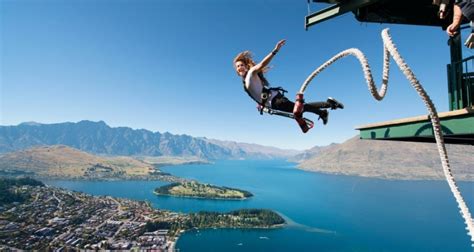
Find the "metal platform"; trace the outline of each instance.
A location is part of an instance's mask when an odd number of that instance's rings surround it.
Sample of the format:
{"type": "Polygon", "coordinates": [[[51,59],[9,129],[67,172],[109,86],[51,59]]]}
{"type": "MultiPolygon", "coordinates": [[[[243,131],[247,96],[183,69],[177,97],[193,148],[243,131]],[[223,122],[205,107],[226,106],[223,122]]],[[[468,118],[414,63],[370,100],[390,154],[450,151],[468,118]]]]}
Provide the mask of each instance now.
{"type": "Polygon", "coordinates": [[[389,23],[400,24],[438,26],[444,29],[450,24],[450,20],[452,20],[452,16],[449,16],[445,19],[439,19],[437,15],[439,7],[434,5],[432,0],[394,0],[396,1],[382,0],[313,0],[313,2],[331,4],[331,6],[311,14],[305,17],[305,28],[346,13],[352,12],[357,20],[361,22],[389,23]]]}
{"type": "MultiPolygon", "coordinates": [[[[420,116],[395,120],[391,121],[377,123],[356,127],[357,130],[360,130],[360,139],[383,140],[410,141],[415,142],[435,142],[432,125],[429,117],[425,115],[426,116],[420,116]]],[[[446,143],[474,145],[474,107],[440,113],[438,115],[440,119],[444,138],[446,143]]]]}

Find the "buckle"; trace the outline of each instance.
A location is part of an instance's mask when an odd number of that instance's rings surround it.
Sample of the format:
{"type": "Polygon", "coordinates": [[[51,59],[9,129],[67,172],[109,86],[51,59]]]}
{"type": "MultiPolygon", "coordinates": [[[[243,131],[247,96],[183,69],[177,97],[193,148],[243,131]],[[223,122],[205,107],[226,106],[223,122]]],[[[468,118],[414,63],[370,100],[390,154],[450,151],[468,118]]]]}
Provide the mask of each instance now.
{"type": "Polygon", "coordinates": [[[262,101],[263,100],[267,100],[268,99],[270,95],[267,93],[262,93],[261,96],[262,101]]]}

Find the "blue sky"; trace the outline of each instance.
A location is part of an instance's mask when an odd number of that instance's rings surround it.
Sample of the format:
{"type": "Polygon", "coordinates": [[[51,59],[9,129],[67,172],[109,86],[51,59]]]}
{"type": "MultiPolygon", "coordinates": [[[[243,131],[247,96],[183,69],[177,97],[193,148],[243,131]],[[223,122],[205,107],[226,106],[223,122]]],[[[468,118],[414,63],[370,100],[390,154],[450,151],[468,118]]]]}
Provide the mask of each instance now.
{"type": "MultiPolygon", "coordinates": [[[[284,148],[305,149],[318,145],[343,142],[359,133],[353,127],[369,123],[427,114],[424,105],[392,60],[388,96],[380,103],[370,96],[358,61],[352,57],[341,60],[316,77],[305,93],[306,101],[325,100],[329,95],[345,103],[346,109],[330,112],[328,125],[324,126],[318,121],[314,129],[303,135],[294,121],[270,115],[259,116],[254,104],[243,90],[241,81],[232,68],[232,60],[239,51],[251,50],[258,61],[271,51],[278,39],[286,39],[287,43],[271,63],[273,67],[267,76],[272,85],[286,87],[292,100],[307,76],[321,64],[342,50],[353,47],[358,48],[368,57],[375,78],[380,84],[382,68],[382,49],[381,30],[388,27],[399,50],[435,103],[439,112],[448,110],[446,67],[450,57],[446,33],[439,28],[395,25],[359,23],[350,13],[312,27],[306,32],[304,28],[304,18],[307,13],[307,0],[250,1],[210,0],[197,1],[145,0],[33,0],[2,0],[0,4],[1,39],[0,120],[0,125],[16,125],[30,120],[43,123],[74,122],[82,120],[104,121],[112,127],[124,126],[139,129],[268,145],[284,148]]],[[[311,10],[323,8],[324,4],[311,4],[311,10]]],[[[310,119],[316,120],[315,115],[307,114],[310,119]]],[[[472,55],[471,51],[465,51],[464,56],[472,55]]]]}

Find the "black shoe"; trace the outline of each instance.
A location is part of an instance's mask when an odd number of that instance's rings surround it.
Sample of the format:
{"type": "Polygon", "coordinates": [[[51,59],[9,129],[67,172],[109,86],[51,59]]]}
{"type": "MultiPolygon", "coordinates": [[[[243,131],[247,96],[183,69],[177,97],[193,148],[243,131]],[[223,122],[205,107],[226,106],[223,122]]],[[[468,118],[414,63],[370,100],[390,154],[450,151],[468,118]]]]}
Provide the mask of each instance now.
{"type": "Polygon", "coordinates": [[[328,119],[329,113],[327,110],[321,110],[318,120],[321,119],[322,119],[324,125],[326,125],[328,123],[328,119]]]}
{"type": "Polygon", "coordinates": [[[330,104],[332,110],[333,108],[333,110],[338,108],[343,110],[344,106],[343,104],[339,102],[335,99],[331,97],[328,97],[327,102],[328,103],[330,104]]]}

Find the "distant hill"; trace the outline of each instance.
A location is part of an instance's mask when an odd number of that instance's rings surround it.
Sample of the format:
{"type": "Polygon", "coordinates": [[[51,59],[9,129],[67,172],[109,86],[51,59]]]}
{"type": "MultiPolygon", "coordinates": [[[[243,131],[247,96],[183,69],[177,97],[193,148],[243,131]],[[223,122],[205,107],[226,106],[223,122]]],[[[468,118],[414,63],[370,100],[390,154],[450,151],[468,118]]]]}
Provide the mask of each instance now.
{"type": "Polygon", "coordinates": [[[255,145],[193,137],[186,135],[175,135],[168,133],[153,132],[142,129],[137,130],[126,127],[111,128],[104,122],[81,121],[77,123],[40,124],[33,122],[23,123],[16,126],[0,126],[0,153],[22,150],[36,146],[63,145],[91,153],[100,154],[126,156],[193,156],[206,159],[225,159],[275,157],[287,157],[298,152],[277,149],[277,148],[255,145]]]}
{"type": "Polygon", "coordinates": [[[13,152],[0,155],[0,170],[5,170],[31,173],[35,175],[43,177],[62,178],[93,178],[97,179],[106,178],[130,178],[143,176],[144,177],[155,171],[153,165],[128,157],[100,157],[66,146],[61,145],[59,146],[53,146],[35,147],[30,149],[13,152]]]}
{"type": "Polygon", "coordinates": [[[325,146],[315,146],[310,149],[307,150],[299,153],[290,158],[289,157],[289,161],[298,162],[302,162],[309,159],[313,158],[317,156],[322,152],[326,151],[325,150],[334,146],[338,144],[332,143],[332,144],[325,146]]]}
{"type": "MultiPolygon", "coordinates": [[[[389,179],[444,179],[444,176],[438,152],[436,145],[432,143],[420,143],[389,141],[361,140],[356,136],[341,144],[334,144],[322,150],[311,153],[307,152],[304,160],[300,160],[299,167],[305,170],[327,173],[351,175],[389,179]]],[[[447,145],[448,155],[452,171],[456,179],[474,181],[474,146],[458,145],[447,145]]]]}
{"type": "Polygon", "coordinates": [[[271,147],[254,144],[234,142],[232,141],[225,141],[203,138],[203,140],[216,145],[224,148],[230,151],[232,157],[244,157],[261,158],[259,159],[266,158],[290,158],[301,153],[301,151],[286,149],[280,149],[275,147],[271,147]]]}

